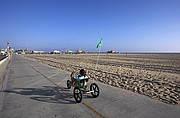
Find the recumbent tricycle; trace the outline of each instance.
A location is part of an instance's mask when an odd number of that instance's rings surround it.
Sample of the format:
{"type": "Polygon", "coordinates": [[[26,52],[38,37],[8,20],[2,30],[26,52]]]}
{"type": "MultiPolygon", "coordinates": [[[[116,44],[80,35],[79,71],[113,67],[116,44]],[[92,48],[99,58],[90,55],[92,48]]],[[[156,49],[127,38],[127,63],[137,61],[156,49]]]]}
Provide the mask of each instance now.
{"type": "Polygon", "coordinates": [[[82,94],[86,94],[91,93],[91,94],[93,98],[97,98],[98,97],[100,92],[99,89],[98,85],[95,83],[94,82],[90,84],[90,88],[88,84],[89,78],[85,78],[83,79],[78,81],[78,80],[74,82],[74,80],[73,82],[71,78],[71,80],[67,80],[67,88],[70,89],[72,85],[73,88],[74,86],[73,94],[74,98],[77,103],[80,103],[82,100],[82,94]]]}

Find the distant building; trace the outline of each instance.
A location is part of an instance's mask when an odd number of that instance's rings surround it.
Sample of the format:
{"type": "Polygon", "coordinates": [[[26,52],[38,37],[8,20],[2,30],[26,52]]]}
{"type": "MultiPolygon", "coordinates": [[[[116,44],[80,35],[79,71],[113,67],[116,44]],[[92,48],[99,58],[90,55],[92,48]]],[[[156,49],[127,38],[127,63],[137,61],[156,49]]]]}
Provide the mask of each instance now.
{"type": "Polygon", "coordinates": [[[24,50],[15,50],[15,54],[20,54],[24,53],[25,55],[24,50]]]}
{"type": "Polygon", "coordinates": [[[69,50],[68,49],[67,54],[73,54],[73,51],[69,50]]]}
{"type": "Polygon", "coordinates": [[[74,53],[76,54],[87,53],[86,51],[82,50],[78,49],[80,50],[76,50],[74,53]]]}
{"type": "Polygon", "coordinates": [[[109,51],[106,52],[109,53],[120,53],[113,50],[109,50],[109,51]]]}
{"type": "Polygon", "coordinates": [[[14,49],[10,47],[6,48],[8,49],[1,49],[0,51],[1,55],[6,55],[7,57],[8,53],[8,51],[11,56],[14,52],[14,49]]]}
{"type": "Polygon", "coordinates": [[[55,50],[54,49],[53,54],[60,54],[61,52],[57,50],[55,50]]]}
{"type": "Polygon", "coordinates": [[[29,49],[24,50],[20,49],[21,50],[15,50],[14,53],[17,54],[32,54],[34,52],[31,50],[27,50],[29,49]]]}
{"type": "Polygon", "coordinates": [[[7,49],[0,49],[1,55],[3,55],[7,54],[7,49]]]}
{"type": "Polygon", "coordinates": [[[26,54],[32,54],[34,52],[31,50],[25,49],[27,50],[22,51],[26,54]]]}
{"type": "Polygon", "coordinates": [[[43,51],[33,51],[34,54],[42,54],[46,52],[43,51]]]}
{"type": "Polygon", "coordinates": [[[66,50],[61,52],[63,53],[61,54],[73,54],[74,52],[70,50],[66,50]]]}

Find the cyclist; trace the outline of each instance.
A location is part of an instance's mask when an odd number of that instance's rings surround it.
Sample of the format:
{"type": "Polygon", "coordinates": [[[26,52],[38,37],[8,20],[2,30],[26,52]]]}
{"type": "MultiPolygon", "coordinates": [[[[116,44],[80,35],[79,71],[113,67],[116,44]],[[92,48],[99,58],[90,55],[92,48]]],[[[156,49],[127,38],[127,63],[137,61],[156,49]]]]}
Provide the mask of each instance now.
{"type": "Polygon", "coordinates": [[[71,80],[73,84],[74,86],[76,82],[80,82],[81,86],[85,87],[88,85],[84,85],[88,80],[87,74],[85,70],[86,69],[81,69],[78,76],[75,77],[73,76],[74,72],[72,72],[70,78],[71,76],[71,80]],[[86,81],[86,82],[85,83],[85,81],[86,81]]]}

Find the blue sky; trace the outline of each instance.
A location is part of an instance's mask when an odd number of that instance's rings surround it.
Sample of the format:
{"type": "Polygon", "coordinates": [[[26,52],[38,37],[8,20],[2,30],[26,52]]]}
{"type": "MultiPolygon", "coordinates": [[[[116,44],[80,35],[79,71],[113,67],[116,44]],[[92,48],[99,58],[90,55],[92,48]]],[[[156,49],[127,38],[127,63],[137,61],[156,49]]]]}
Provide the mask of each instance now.
{"type": "Polygon", "coordinates": [[[34,50],[45,50],[52,51],[56,49],[60,50],[73,49],[71,50],[82,49],[90,51],[97,51],[96,45],[102,37],[103,39],[102,51],[113,50],[124,52],[180,52],[180,0],[0,0],[0,48],[5,48],[7,41],[9,41],[11,47],[18,49],[22,49],[26,48],[34,50]]]}

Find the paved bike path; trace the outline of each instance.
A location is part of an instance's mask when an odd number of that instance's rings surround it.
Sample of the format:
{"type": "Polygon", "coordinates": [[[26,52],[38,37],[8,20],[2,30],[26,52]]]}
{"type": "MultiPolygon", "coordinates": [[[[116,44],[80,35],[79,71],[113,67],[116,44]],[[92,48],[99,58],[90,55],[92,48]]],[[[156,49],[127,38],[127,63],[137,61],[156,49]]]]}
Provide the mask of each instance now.
{"type": "Polygon", "coordinates": [[[15,55],[11,59],[6,77],[2,91],[0,95],[2,99],[0,103],[0,117],[3,118],[66,118],[64,117],[73,118],[100,118],[104,117],[109,118],[109,117],[114,118],[179,118],[180,114],[180,108],[176,106],[166,104],[161,102],[136,93],[118,88],[113,87],[97,82],[100,89],[100,96],[97,98],[92,98],[90,94],[83,95],[83,101],[80,103],[76,103],[73,97],[72,90],[66,89],[66,81],[69,77],[70,73],[44,64],[27,59],[21,56],[15,55]]]}

